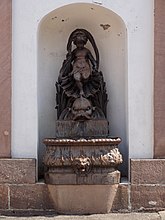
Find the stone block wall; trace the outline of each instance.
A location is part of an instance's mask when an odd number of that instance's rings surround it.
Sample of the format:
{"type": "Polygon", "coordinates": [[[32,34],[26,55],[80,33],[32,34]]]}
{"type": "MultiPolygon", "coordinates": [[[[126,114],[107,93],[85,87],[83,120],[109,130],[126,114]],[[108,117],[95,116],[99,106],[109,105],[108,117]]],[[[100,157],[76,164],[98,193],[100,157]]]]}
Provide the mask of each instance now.
{"type": "MultiPolygon", "coordinates": [[[[42,181],[38,182],[36,180],[36,172],[35,159],[0,159],[0,215],[5,213],[10,214],[23,213],[45,213],[57,213],[56,206],[50,193],[49,186],[42,181]]],[[[137,160],[131,160],[131,177],[130,182],[126,182],[120,183],[118,187],[114,187],[115,191],[115,196],[112,207],[111,212],[148,211],[165,210],[165,159],[148,160],[137,160]]],[[[57,199],[59,195],[60,197],[59,190],[61,188],[61,192],[68,187],[68,190],[73,187],[77,187],[76,190],[82,189],[80,185],[72,186],[74,185],[57,185],[58,191],[57,199]]],[[[95,185],[98,189],[104,187],[108,189],[108,185],[95,185]]],[[[68,201],[68,204],[72,202],[73,201],[68,201]]],[[[80,210],[79,214],[83,214],[80,210]]],[[[97,209],[95,213],[99,212],[97,209]]],[[[86,184],[85,187],[88,187],[86,184]]]]}
{"type": "Polygon", "coordinates": [[[165,209],[165,159],[140,159],[136,160],[132,159],[131,162],[131,187],[130,192],[131,190],[130,197],[131,209],[137,211],[142,210],[140,211],[147,210],[158,210],[165,209]]]}

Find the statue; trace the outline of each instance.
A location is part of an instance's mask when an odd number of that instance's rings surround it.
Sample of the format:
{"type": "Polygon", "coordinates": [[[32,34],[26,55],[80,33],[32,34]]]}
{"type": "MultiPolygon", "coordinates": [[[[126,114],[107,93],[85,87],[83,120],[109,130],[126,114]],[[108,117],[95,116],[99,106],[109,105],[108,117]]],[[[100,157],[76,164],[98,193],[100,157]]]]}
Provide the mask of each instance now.
{"type": "Polygon", "coordinates": [[[57,105],[57,118],[60,120],[70,120],[79,121],[101,119],[105,119],[106,117],[107,94],[106,93],[105,84],[102,73],[98,71],[99,65],[99,53],[97,47],[93,38],[91,34],[87,30],[83,29],[75,29],[71,34],[68,40],[67,47],[67,52],[68,52],[60,70],[60,73],[56,85],[57,93],[56,97],[57,105]],[[88,40],[91,44],[95,53],[95,59],[90,50],[85,47],[88,40]],[[72,49],[72,42],[76,47],[73,51],[72,49]]]}
{"type": "Polygon", "coordinates": [[[94,39],[90,33],[84,29],[76,29],[70,34],[67,45],[67,52],[66,57],[62,65],[56,85],[57,92],[56,97],[57,107],[56,134],[55,138],[48,138],[44,139],[44,143],[46,146],[46,152],[43,161],[46,167],[45,178],[46,183],[53,184],[98,184],[115,184],[120,182],[120,173],[117,169],[117,167],[122,161],[122,157],[118,149],[118,145],[122,140],[119,138],[110,138],[109,133],[109,124],[106,117],[107,95],[102,72],[99,69],[99,53],[94,39]],[[86,46],[88,40],[93,48],[92,53],[86,46]],[[72,50],[73,44],[75,45],[72,50]]]}

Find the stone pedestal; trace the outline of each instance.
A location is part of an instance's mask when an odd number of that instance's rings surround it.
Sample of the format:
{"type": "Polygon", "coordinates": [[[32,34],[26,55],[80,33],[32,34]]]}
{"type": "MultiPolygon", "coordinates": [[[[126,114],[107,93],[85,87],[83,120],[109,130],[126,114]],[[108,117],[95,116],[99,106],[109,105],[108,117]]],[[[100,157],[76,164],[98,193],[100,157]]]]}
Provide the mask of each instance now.
{"type": "Polygon", "coordinates": [[[46,153],[44,159],[44,163],[46,168],[45,175],[45,181],[48,185],[48,188],[57,212],[67,214],[76,214],[109,213],[111,210],[120,180],[120,173],[117,169],[117,167],[122,161],[122,157],[118,149],[118,145],[121,141],[120,138],[114,138],[84,139],[77,139],[79,140],[67,139],[45,139],[44,142],[46,146],[46,153]]]}
{"type": "Polygon", "coordinates": [[[98,120],[75,121],[71,120],[57,120],[56,123],[56,137],[59,138],[77,138],[75,139],[82,138],[103,138],[107,137],[109,133],[108,122],[108,121],[104,119],[100,120],[97,119],[98,120]]]}
{"type": "Polygon", "coordinates": [[[112,185],[103,185],[105,186],[99,185],[48,185],[48,187],[50,194],[52,201],[53,199],[55,209],[58,213],[65,214],[91,214],[108,213],[111,211],[117,192],[119,184],[114,184],[112,185]]]}

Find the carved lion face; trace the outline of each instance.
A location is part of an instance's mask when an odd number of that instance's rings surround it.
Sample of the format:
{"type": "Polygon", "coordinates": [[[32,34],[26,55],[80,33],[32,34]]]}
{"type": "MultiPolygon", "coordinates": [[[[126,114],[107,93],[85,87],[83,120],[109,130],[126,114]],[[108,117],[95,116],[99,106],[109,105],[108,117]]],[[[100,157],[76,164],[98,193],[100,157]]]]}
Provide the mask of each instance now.
{"type": "Polygon", "coordinates": [[[87,157],[82,156],[80,157],[75,158],[72,165],[75,172],[75,173],[80,174],[86,173],[90,172],[91,168],[91,162],[89,158],[87,157]]]}
{"type": "Polygon", "coordinates": [[[91,119],[92,111],[92,106],[89,100],[85,98],[81,97],[79,98],[78,98],[74,101],[71,111],[73,115],[73,120],[81,120],[83,121],[89,119],[87,120],[91,119]]]}

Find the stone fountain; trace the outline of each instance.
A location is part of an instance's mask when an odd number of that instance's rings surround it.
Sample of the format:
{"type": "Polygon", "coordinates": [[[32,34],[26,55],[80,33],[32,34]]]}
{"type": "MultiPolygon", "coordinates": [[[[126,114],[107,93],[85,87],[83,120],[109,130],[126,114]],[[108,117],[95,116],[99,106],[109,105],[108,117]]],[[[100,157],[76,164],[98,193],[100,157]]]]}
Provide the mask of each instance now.
{"type": "Polygon", "coordinates": [[[43,141],[46,146],[46,152],[44,156],[45,174],[45,181],[48,185],[56,210],[61,213],[77,214],[94,213],[106,213],[110,212],[118,185],[120,181],[120,173],[117,169],[118,165],[122,163],[122,157],[119,151],[118,146],[121,141],[119,137],[112,138],[109,134],[109,124],[107,120],[106,108],[108,99],[107,98],[106,85],[101,71],[99,71],[99,53],[93,36],[86,29],[76,29],[70,34],[67,45],[67,54],[61,68],[56,86],[57,119],[56,124],[56,138],[47,138],[43,141]],[[90,50],[84,46],[89,41],[93,48],[94,56],[90,50]],[[74,44],[74,50],[72,48],[74,44]],[[95,199],[93,200],[93,195],[95,199]]]}

